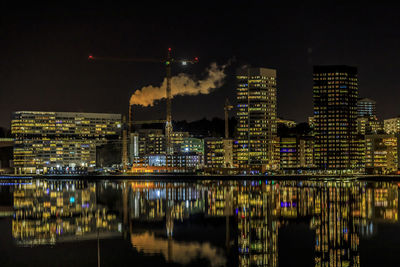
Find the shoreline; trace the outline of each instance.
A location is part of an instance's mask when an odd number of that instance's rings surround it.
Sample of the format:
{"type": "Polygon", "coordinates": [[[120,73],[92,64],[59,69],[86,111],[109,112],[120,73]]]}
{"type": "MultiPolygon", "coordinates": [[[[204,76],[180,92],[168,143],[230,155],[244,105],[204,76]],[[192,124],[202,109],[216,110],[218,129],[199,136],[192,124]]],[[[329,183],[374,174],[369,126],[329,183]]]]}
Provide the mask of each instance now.
{"type": "Polygon", "coordinates": [[[345,180],[374,181],[400,181],[400,175],[321,175],[272,175],[268,176],[246,175],[209,175],[171,174],[170,175],[164,174],[160,174],[158,175],[1,175],[0,180],[26,180],[37,179],[60,180],[139,180],[150,180],[157,181],[161,180],[170,181],[183,181],[206,180],[216,180],[220,181],[235,180],[303,180],[345,180]]]}

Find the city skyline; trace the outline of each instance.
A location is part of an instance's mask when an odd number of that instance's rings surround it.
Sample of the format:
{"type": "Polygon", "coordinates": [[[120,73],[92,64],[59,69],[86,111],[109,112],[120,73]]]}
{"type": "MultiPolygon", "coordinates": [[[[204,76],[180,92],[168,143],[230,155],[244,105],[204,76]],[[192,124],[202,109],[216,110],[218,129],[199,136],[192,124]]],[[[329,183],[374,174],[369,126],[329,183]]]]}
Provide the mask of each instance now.
{"type": "MultiPolygon", "coordinates": [[[[126,114],[130,94],[146,85],[159,85],[165,76],[164,69],[153,64],[119,63],[88,63],[87,56],[91,53],[105,56],[136,57],[163,57],[167,47],[172,47],[175,57],[180,58],[199,56],[199,66],[177,67],[172,70],[174,75],[182,72],[202,78],[202,74],[209,64],[213,62],[224,64],[231,60],[231,64],[226,70],[225,84],[207,95],[191,96],[179,96],[173,100],[173,119],[190,121],[207,117],[223,117],[223,105],[226,95],[235,105],[235,69],[243,65],[276,69],[278,78],[277,97],[278,116],[300,122],[312,115],[312,66],[344,64],[357,67],[359,71],[359,96],[374,99],[377,103],[377,114],[379,119],[394,117],[399,113],[395,99],[399,93],[395,89],[399,83],[395,78],[396,60],[399,55],[395,48],[400,39],[395,30],[400,22],[394,11],[384,6],[360,6],[349,4],[326,6],[298,5],[288,8],[277,5],[270,8],[270,18],[259,16],[252,21],[241,23],[235,20],[241,14],[259,14],[265,6],[261,3],[259,8],[246,6],[240,8],[234,5],[207,12],[207,18],[202,16],[205,11],[200,7],[189,13],[173,5],[165,8],[173,11],[170,17],[158,11],[148,13],[146,8],[137,11],[131,8],[107,8],[101,5],[85,6],[75,9],[66,9],[56,6],[51,7],[13,8],[5,5],[1,23],[4,33],[4,42],[0,43],[3,59],[0,65],[1,104],[3,109],[0,119],[0,125],[8,128],[12,111],[21,110],[101,112],[126,114]],[[240,31],[248,32],[256,42],[250,42],[240,38],[240,31]],[[228,18],[218,15],[222,10],[233,15],[228,18]],[[208,108],[199,114],[198,110],[206,104],[208,108]],[[156,27],[162,21],[167,21],[164,26],[156,27]]],[[[165,117],[164,100],[153,107],[147,108],[136,107],[136,113],[139,119],[157,119],[165,117]]]]}

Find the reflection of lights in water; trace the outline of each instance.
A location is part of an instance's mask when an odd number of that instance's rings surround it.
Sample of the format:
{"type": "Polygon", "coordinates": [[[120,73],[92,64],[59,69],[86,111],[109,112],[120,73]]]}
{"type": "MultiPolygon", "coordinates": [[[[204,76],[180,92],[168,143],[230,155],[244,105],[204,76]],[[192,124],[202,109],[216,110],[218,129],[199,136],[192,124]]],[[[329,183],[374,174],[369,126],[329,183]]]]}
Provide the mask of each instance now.
{"type": "Polygon", "coordinates": [[[32,183],[22,183],[14,182],[16,183],[11,182],[9,183],[0,183],[0,186],[5,186],[20,185],[32,185],[32,183]]]}
{"type": "Polygon", "coordinates": [[[155,237],[153,233],[146,232],[142,234],[131,234],[131,243],[138,251],[147,254],[154,254],[159,253],[163,255],[166,260],[170,257],[169,249],[172,249],[172,256],[171,261],[181,264],[189,264],[192,260],[200,258],[207,258],[210,262],[211,266],[226,266],[226,259],[223,254],[218,248],[214,247],[209,243],[189,242],[181,242],[155,237]]]}

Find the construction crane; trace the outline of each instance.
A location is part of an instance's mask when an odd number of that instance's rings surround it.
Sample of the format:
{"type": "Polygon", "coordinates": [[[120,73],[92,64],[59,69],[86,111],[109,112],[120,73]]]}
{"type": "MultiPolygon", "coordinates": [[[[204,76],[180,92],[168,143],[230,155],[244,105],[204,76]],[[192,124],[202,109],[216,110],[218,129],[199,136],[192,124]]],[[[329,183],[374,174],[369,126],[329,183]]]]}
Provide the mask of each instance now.
{"type": "Polygon", "coordinates": [[[228,98],[226,98],[225,105],[224,104],[225,121],[225,139],[228,139],[229,137],[229,111],[234,108],[233,107],[230,103],[228,98]]]}
{"type": "MultiPolygon", "coordinates": [[[[193,64],[197,63],[199,59],[196,57],[192,60],[188,60],[182,59],[178,60],[173,58],[171,54],[172,49],[168,47],[167,56],[165,59],[143,58],[127,58],[105,57],[100,57],[89,55],[88,59],[92,61],[92,60],[99,61],[99,60],[104,61],[129,62],[144,62],[161,63],[166,66],[166,77],[167,81],[166,94],[166,121],[165,125],[166,145],[166,150],[167,154],[173,154],[173,148],[171,138],[173,129],[172,126],[171,100],[172,99],[171,88],[171,68],[172,64],[178,63],[182,65],[193,64]]],[[[128,124],[131,125],[131,120],[128,124]]],[[[131,110],[128,111],[131,113],[131,110]]],[[[131,114],[128,115],[131,116],[131,114]]]]}

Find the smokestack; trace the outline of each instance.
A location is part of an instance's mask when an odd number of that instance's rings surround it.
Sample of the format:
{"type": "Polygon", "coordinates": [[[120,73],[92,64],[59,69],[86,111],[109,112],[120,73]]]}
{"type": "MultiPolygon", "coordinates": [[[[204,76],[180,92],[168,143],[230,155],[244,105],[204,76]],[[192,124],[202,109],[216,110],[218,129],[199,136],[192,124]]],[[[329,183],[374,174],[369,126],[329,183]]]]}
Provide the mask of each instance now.
{"type": "MultiPolygon", "coordinates": [[[[181,73],[176,76],[171,77],[171,97],[179,95],[188,95],[209,94],[215,89],[221,86],[226,75],[224,71],[228,64],[219,67],[216,63],[212,63],[207,70],[207,76],[201,80],[196,80],[186,74],[181,73]]],[[[156,100],[166,99],[167,78],[166,80],[165,78],[160,87],[155,87],[150,85],[134,92],[130,99],[130,105],[153,106],[156,100]]]]}

